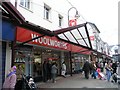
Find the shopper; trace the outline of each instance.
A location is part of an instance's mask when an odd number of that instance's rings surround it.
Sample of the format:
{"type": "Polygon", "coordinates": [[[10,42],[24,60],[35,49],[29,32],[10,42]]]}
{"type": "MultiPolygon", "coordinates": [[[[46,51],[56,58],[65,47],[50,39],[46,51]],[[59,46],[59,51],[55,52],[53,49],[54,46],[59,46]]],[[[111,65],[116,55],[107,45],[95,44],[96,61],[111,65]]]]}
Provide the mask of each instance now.
{"type": "Polygon", "coordinates": [[[113,74],[116,73],[117,69],[117,61],[115,63],[114,61],[112,65],[113,73],[113,74]]]}
{"type": "Polygon", "coordinates": [[[92,69],[90,64],[88,60],[86,60],[86,62],[84,64],[83,69],[85,76],[86,79],[89,79],[90,70],[92,69]]]}
{"type": "Polygon", "coordinates": [[[45,60],[43,64],[43,81],[46,82],[47,82],[47,71],[48,73],[47,68],[47,61],[45,60]]]}
{"type": "Polygon", "coordinates": [[[10,90],[10,89],[14,90],[16,83],[16,68],[17,70],[16,66],[13,66],[10,70],[4,82],[3,86],[3,90],[9,89],[10,90]]]}
{"type": "Polygon", "coordinates": [[[102,60],[100,63],[101,72],[105,71],[104,70],[104,66],[102,60]]]}
{"type": "Polygon", "coordinates": [[[52,65],[50,60],[48,61],[47,62],[47,79],[48,81],[51,80],[51,69],[52,65]]]}
{"type": "Polygon", "coordinates": [[[95,80],[96,78],[96,69],[97,69],[95,61],[92,61],[92,76],[95,80]]]}
{"type": "Polygon", "coordinates": [[[51,70],[52,78],[52,82],[55,83],[56,81],[55,80],[57,73],[57,68],[58,70],[56,62],[53,62],[51,70]]]}
{"type": "Polygon", "coordinates": [[[61,75],[65,78],[66,78],[66,74],[65,76],[66,72],[66,65],[64,61],[62,64],[62,65],[61,75]]]}
{"type": "Polygon", "coordinates": [[[21,65],[18,65],[17,71],[16,72],[17,78],[17,82],[15,88],[17,90],[22,90],[23,84],[23,80],[22,76],[24,73],[23,74],[23,69],[21,65]]]}
{"type": "Polygon", "coordinates": [[[110,81],[112,70],[113,70],[110,64],[110,63],[109,61],[105,68],[106,69],[107,79],[108,83],[110,81]]]}

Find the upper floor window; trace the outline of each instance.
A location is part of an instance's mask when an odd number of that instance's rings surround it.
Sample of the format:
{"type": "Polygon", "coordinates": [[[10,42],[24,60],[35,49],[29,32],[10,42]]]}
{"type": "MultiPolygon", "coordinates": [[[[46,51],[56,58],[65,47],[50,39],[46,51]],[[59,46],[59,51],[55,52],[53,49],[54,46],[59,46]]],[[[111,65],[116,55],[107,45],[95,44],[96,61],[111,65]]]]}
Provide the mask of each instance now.
{"type": "Polygon", "coordinates": [[[59,26],[61,27],[62,26],[62,22],[63,18],[60,14],[58,15],[59,21],[59,26]]]}
{"type": "Polygon", "coordinates": [[[20,0],[20,5],[28,9],[30,9],[30,0],[20,0]]]}
{"type": "Polygon", "coordinates": [[[50,11],[51,9],[48,5],[44,4],[44,18],[48,20],[50,20],[50,11]]]}

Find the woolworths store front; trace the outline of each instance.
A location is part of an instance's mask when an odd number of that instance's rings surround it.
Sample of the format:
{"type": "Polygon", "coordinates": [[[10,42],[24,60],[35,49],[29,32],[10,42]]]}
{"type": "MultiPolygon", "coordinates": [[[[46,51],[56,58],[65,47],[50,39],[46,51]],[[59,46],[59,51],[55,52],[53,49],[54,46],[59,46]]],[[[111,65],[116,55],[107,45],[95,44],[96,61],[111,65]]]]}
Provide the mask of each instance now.
{"type": "MultiPolygon", "coordinates": [[[[58,66],[58,75],[62,74],[61,73],[60,71],[62,62],[63,62],[64,60],[67,65],[67,73],[70,73],[72,76],[72,72],[73,68],[72,67],[74,59],[72,56],[74,53],[89,54],[90,54],[89,50],[90,49],[83,46],[75,44],[76,43],[71,43],[67,41],[62,40],[59,38],[54,36],[50,37],[51,36],[46,36],[45,34],[41,34],[36,32],[33,31],[35,30],[30,30],[25,28],[19,27],[17,27],[16,40],[16,44],[23,43],[25,42],[25,44],[23,45],[18,45],[15,49],[14,57],[15,57],[13,62],[16,66],[21,65],[23,70],[26,75],[31,75],[35,78],[37,78],[36,80],[42,79],[43,75],[43,62],[46,60],[50,61],[52,64],[52,62],[56,62],[58,66]],[[26,41],[28,41],[30,42],[26,42],[26,41]],[[38,37],[40,38],[37,38],[38,37]]],[[[55,34],[58,33],[62,33],[58,31],[59,32],[55,32],[55,34]]],[[[61,31],[63,31],[62,29],[61,31]]],[[[80,61],[79,59],[78,61],[80,61]]]]}
{"type": "MultiPolygon", "coordinates": [[[[67,72],[70,72],[69,54],[69,52],[70,48],[71,50],[70,45],[71,44],[69,44],[65,42],[61,41],[55,37],[44,36],[40,38],[30,41],[31,42],[24,44],[26,45],[19,46],[15,48],[15,56],[14,63],[16,66],[21,65],[24,72],[24,74],[29,75],[29,74],[33,76],[34,78],[38,78],[36,80],[40,79],[39,80],[39,81],[42,80],[43,72],[43,63],[45,60],[49,60],[52,64],[52,62],[56,62],[58,65],[58,75],[62,74],[60,73],[61,65],[62,62],[65,61],[67,65],[67,72]]],[[[18,27],[17,28],[17,33],[16,38],[17,44],[30,40],[39,36],[42,36],[41,34],[34,32],[24,28],[18,27]]]]}

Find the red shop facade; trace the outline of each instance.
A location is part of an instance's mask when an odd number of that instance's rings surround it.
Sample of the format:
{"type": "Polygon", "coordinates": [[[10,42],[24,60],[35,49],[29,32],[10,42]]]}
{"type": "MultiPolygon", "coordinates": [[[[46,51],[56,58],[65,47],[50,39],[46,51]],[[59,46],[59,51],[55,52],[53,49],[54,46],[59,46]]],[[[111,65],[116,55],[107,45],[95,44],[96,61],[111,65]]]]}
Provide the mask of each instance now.
{"type": "MultiPolygon", "coordinates": [[[[16,36],[16,44],[18,44],[31,40],[30,42],[26,43],[23,45],[17,46],[15,49],[14,56],[15,54],[13,63],[17,66],[20,65],[21,65],[25,75],[30,75],[37,79],[36,80],[40,79],[38,80],[41,81],[43,76],[43,63],[45,60],[49,60],[52,64],[52,62],[56,62],[58,66],[58,75],[61,75],[61,65],[63,61],[65,61],[67,68],[67,73],[70,73],[71,69],[70,60],[70,56],[69,52],[76,53],[87,49],[81,48],[83,47],[76,46],[60,40],[56,37],[45,36],[36,32],[30,30],[25,28],[19,27],[17,27],[16,36]],[[33,38],[39,37],[37,36],[41,36],[42,37],[33,40],[33,38]]],[[[87,54],[90,52],[86,53],[87,54]]]]}

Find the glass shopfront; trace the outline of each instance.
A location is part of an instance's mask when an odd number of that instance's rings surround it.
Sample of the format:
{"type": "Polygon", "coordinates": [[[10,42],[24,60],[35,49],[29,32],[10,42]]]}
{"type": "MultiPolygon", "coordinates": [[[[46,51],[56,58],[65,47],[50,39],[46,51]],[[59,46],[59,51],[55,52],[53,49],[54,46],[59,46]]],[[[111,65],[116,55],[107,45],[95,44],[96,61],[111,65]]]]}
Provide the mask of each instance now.
{"type": "MultiPolygon", "coordinates": [[[[33,76],[36,76],[34,77],[38,76],[42,76],[43,72],[42,74],[43,70],[43,64],[45,60],[48,61],[50,61],[52,65],[53,62],[56,62],[58,66],[59,69],[60,67],[60,51],[59,51],[52,49],[48,48],[44,48],[34,47],[33,52],[34,56],[33,65],[33,76]]],[[[60,74],[60,70],[58,70],[58,74],[60,74]]]]}
{"type": "MultiPolygon", "coordinates": [[[[22,68],[22,72],[23,71],[25,75],[31,75],[35,80],[36,81],[42,81],[43,73],[43,64],[45,60],[50,61],[52,65],[53,62],[56,62],[57,63],[58,71],[58,75],[62,74],[61,73],[61,63],[62,65],[61,58],[61,51],[53,49],[42,47],[33,46],[33,47],[30,48],[32,49],[27,49],[27,47],[25,48],[22,47],[21,49],[21,47],[16,49],[15,52],[15,58],[14,63],[18,68],[19,64],[22,68]]],[[[66,53],[64,58],[68,68],[69,68],[69,63],[66,62],[69,62],[68,55],[67,53],[66,53]]]]}
{"type": "Polygon", "coordinates": [[[28,76],[29,75],[33,76],[32,75],[32,66],[33,58],[32,51],[32,47],[28,46],[21,46],[23,47],[18,47],[15,49],[15,53],[14,56],[15,54],[14,65],[18,66],[17,67],[18,69],[20,65],[21,66],[21,70],[23,73],[23,74],[28,76]]]}

